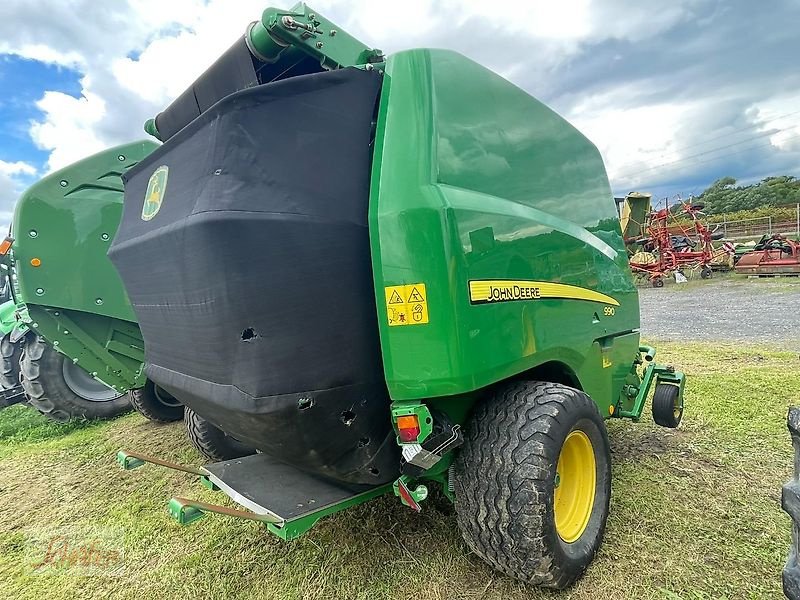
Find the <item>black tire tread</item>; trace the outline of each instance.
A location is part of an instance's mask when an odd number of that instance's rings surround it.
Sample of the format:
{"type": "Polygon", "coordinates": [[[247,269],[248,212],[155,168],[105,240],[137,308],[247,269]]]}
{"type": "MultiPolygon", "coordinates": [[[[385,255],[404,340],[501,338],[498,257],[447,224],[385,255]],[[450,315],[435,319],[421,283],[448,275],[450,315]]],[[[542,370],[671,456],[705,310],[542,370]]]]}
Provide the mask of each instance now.
{"type": "Polygon", "coordinates": [[[668,428],[677,428],[682,418],[682,408],[679,416],[675,418],[674,409],[674,404],[679,390],[675,385],[663,384],[657,384],[653,397],[652,404],[653,418],[656,424],[668,428]]]}
{"type": "Polygon", "coordinates": [[[217,462],[238,458],[256,453],[254,449],[249,448],[237,440],[227,435],[220,429],[199,415],[189,407],[185,407],[183,416],[188,438],[191,444],[208,459],[217,462]]]}
{"type": "Polygon", "coordinates": [[[106,402],[89,402],[74,394],[65,383],[62,370],[62,362],[64,358],[51,347],[40,336],[29,334],[24,341],[20,362],[20,379],[29,404],[41,413],[54,421],[65,423],[71,420],[85,420],[113,418],[130,410],[130,404],[126,395],[106,402]]]}
{"type": "MultiPolygon", "coordinates": [[[[463,447],[455,463],[454,476],[457,522],[469,547],[493,567],[531,584],[561,589],[573,582],[580,574],[565,572],[548,549],[545,537],[546,523],[553,519],[544,498],[556,467],[546,449],[556,443],[549,433],[556,426],[560,427],[571,405],[589,403],[602,423],[596,404],[580,391],[560,384],[541,382],[518,382],[510,385],[499,394],[477,406],[463,447]]],[[[598,537],[602,539],[605,519],[598,537]]]]}
{"type": "Polygon", "coordinates": [[[4,390],[8,390],[12,389],[20,384],[20,360],[22,352],[22,342],[12,343],[10,337],[10,333],[4,335],[0,341],[0,355],[2,358],[2,369],[0,373],[0,386],[4,390]]]}
{"type": "Polygon", "coordinates": [[[149,420],[158,423],[168,423],[178,421],[184,418],[184,406],[169,406],[162,403],[155,394],[155,384],[148,380],[144,387],[137,389],[133,389],[129,391],[129,397],[131,404],[136,411],[149,420]]]}

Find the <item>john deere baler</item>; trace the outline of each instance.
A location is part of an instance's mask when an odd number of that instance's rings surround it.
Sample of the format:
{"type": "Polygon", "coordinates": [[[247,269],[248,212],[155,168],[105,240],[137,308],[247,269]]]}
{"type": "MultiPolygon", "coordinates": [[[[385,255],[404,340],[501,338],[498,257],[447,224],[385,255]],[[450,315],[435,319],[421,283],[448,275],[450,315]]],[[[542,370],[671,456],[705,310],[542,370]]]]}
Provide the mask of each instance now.
{"type": "MultiPolygon", "coordinates": [[[[240,460],[209,465],[195,472],[251,511],[243,513],[177,498],[172,513],[184,522],[214,511],[260,520],[287,540],[303,532],[322,516],[389,490],[417,511],[428,493],[425,481],[438,481],[454,500],[466,542],[493,566],[527,581],[561,588],[580,575],[600,545],[609,503],[610,461],[604,418],[639,418],[652,383],[657,383],[653,413],[659,424],[676,427],[682,413],[683,375],[653,362],[654,350],[640,346],[638,300],[605,170],[598,150],[563,118],[501,77],[455,52],[417,48],[384,58],[302,4],[289,11],[269,9],[224,56],[146,127],[164,143],[125,175],[125,213],[109,254],[126,286],[146,343],[146,375],[214,424],[262,452],[240,460]]],[[[136,466],[148,458],[121,453],[123,466],[136,466]]]]}

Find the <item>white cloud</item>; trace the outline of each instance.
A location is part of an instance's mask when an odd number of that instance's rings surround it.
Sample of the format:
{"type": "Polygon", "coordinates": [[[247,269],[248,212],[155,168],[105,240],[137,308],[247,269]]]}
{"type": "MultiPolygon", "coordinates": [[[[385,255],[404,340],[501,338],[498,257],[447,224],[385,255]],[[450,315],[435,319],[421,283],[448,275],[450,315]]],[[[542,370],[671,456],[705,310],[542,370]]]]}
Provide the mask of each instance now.
{"type": "Polygon", "coordinates": [[[696,107],[695,103],[668,103],[652,104],[631,108],[626,106],[625,100],[634,90],[623,87],[608,93],[588,97],[573,108],[567,118],[590,139],[596,143],[604,158],[609,177],[622,189],[635,189],[652,174],[650,170],[659,165],[673,164],[682,158],[678,137],[680,125],[696,107]]]}
{"type": "MultiPolygon", "coordinates": [[[[600,0],[563,0],[556,2],[509,0],[500,6],[480,0],[314,0],[314,7],[359,39],[390,52],[411,47],[450,47],[465,53],[537,95],[554,93],[557,107],[600,147],[616,187],[635,187],[657,174],[691,172],[692,165],[681,161],[692,154],[690,121],[708,117],[703,111],[713,93],[736,104],[740,114],[749,105],[734,91],[706,89],[694,97],[656,97],[641,93],[643,88],[658,89],[673,73],[661,73],[661,81],[634,63],[640,54],[657,47],[658,57],[677,57],[689,51],[714,59],[702,46],[705,37],[689,37],[684,44],[659,46],[659,36],[701,25],[710,35],[721,31],[721,19],[736,9],[723,9],[708,0],[677,0],[668,5],[600,0]],[[605,76],[622,78],[626,67],[634,72],[628,81],[603,83],[605,76]],[[601,61],[590,62],[594,51],[605,46],[609,47],[601,61]],[[563,92],[555,90],[575,76],[563,92]]],[[[145,137],[140,127],[179,94],[241,34],[248,22],[257,19],[267,4],[262,0],[133,0],[112,3],[99,12],[92,0],[6,0],[0,7],[0,51],[78,68],[84,75],[79,99],[51,90],[37,104],[43,115],[29,129],[36,146],[49,152],[48,168],[54,169],[107,146],[145,137]]],[[[797,150],[798,136],[783,130],[768,138],[775,148],[797,150]]],[[[748,127],[773,111],[785,110],[761,103],[747,119],[748,127]]],[[[729,132],[724,122],[705,127],[706,132],[729,132]]],[[[683,64],[684,71],[707,62],[683,64]]],[[[764,86],[763,96],[770,96],[770,86],[764,86]]]]}
{"type": "MultiPolygon", "coordinates": [[[[50,152],[48,167],[52,170],[104,147],[142,136],[141,125],[145,118],[153,115],[186,88],[264,9],[263,0],[223,1],[180,0],[172,3],[159,0],[136,0],[115,6],[115,12],[91,11],[89,3],[78,1],[93,18],[75,20],[75,5],[67,12],[56,2],[35,2],[49,18],[47,22],[22,20],[31,9],[29,4],[12,0],[9,14],[20,14],[19,28],[8,31],[0,50],[55,63],[76,66],[85,74],[80,99],[53,91],[47,92],[37,105],[44,117],[31,125],[30,133],[37,146],[50,152]],[[52,36],[48,35],[48,23],[63,23],[52,36]],[[26,30],[36,23],[36,36],[26,30]]],[[[388,51],[411,46],[436,46],[442,35],[468,23],[487,34],[483,42],[501,43],[504,35],[522,36],[538,46],[537,61],[540,67],[555,67],[578,50],[580,43],[611,36],[641,36],[647,25],[651,30],[662,22],[671,23],[682,14],[679,4],[663,13],[667,16],[655,19],[644,10],[626,10],[623,15],[613,15],[618,25],[610,31],[596,19],[597,7],[588,0],[565,0],[556,4],[512,0],[499,11],[495,5],[475,0],[412,0],[402,3],[394,2],[318,0],[314,6],[361,39],[388,51]]],[[[512,52],[505,56],[488,57],[489,67],[511,76],[521,72],[520,58],[512,52]]],[[[475,51],[479,56],[484,51],[477,39],[475,51]]]]}
{"type": "Polygon", "coordinates": [[[9,162],[0,160],[0,175],[11,176],[23,174],[28,175],[36,175],[36,169],[34,166],[22,161],[9,162]]]}
{"type": "Polygon", "coordinates": [[[32,123],[30,129],[30,133],[35,145],[41,149],[50,151],[48,166],[50,170],[58,169],[104,148],[108,145],[98,137],[94,127],[106,116],[106,106],[104,100],[96,94],[86,91],[90,86],[84,83],[84,93],[79,99],[60,92],[48,91],[36,105],[46,116],[46,120],[32,123]]]}
{"type": "Polygon", "coordinates": [[[0,210],[0,237],[4,236],[12,217],[12,212],[9,210],[2,210],[6,207],[11,207],[22,192],[25,186],[24,178],[33,176],[37,174],[37,169],[32,165],[21,161],[9,162],[0,160],[0,207],[4,208],[0,210]]]}
{"type": "Polygon", "coordinates": [[[779,150],[797,152],[800,148],[800,93],[778,95],[757,103],[752,108],[756,112],[758,120],[765,124],[759,130],[764,132],[775,131],[768,139],[771,145],[779,150]]]}
{"type": "Polygon", "coordinates": [[[136,58],[124,56],[114,60],[111,66],[111,72],[116,84],[133,94],[132,103],[138,99],[164,106],[184,90],[231,45],[236,38],[244,33],[247,24],[257,18],[264,6],[263,1],[250,0],[233,4],[217,0],[197,9],[196,16],[190,23],[191,27],[152,40],[136,58]]]}

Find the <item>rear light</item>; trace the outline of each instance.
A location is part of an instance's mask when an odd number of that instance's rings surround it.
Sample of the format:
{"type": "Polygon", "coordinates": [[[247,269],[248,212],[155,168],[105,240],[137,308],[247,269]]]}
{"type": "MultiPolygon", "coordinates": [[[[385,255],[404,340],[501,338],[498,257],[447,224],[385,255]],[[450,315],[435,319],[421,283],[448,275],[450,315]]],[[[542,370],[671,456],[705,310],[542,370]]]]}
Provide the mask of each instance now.
{"type": "Polygon", "coordinates": [[[13,238],[7,236],[0,244],[0,256],[5,256],[11,248],[14,241],[13,238]]]}
{"type": "Polygon", "coordinates": [[[400,442],[405,443],[415,442],[419,437],[421,430],[418,416],[415,414],[411,415],[398,416],[397,421],[398,435],[400,442]]]}

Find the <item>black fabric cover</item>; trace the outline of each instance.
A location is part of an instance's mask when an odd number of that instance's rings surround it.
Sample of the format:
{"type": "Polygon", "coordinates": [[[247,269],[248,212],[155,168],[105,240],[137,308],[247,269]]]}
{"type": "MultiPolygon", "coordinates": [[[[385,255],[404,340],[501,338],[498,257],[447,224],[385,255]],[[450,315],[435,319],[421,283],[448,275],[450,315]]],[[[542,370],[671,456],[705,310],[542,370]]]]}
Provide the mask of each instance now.
{"type": "Polygon", "coordinates": [[[125,211],[109,255],[120,274],[138,318],[146,346],[146,375],[200,414],[240,440],[292,465],[344,482],[378,484],[395,478],[400,460],[391,427],[379,342],[367,223],[372,121],[381,83],[381,74],[351,68],[288,79],[234,93],[206,111],[125,175],[125,211]],[[170,167],[161,209],[150,222],[140,219],[149,176],[162,164],[170,167]]]}
{"type": "Polygon", "coordinates": [[[157,115],[155,119],[160,139],[165,142],[186,125],[223,98],[237,91],[258,85],[258,79],[253,59],[243,36],[234,44],[188,88],[163,111],[157,115]]]}
{"type": "Polygon", "coordinates": [[[235,92],[266,83],[306,74],[323,72],[320,62],[296,48],[290,47],[284,50],[275,62],[265,63],[254,57],[248,48],[243,36],[222,55],[188,88],[163,111],[155,117],[156,127],[159,133],[159,139],[166,141],[220,100],[235,92]]]}

